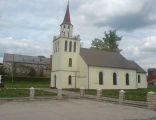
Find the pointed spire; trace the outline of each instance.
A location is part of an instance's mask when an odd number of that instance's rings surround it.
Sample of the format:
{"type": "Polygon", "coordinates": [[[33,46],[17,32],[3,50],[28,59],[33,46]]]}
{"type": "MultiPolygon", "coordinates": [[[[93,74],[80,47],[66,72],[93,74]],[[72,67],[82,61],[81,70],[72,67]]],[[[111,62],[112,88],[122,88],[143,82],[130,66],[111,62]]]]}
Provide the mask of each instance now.
{"type": "Polygon", "coordinates": [[[67,7],[66,11],[62,25],[63,24],[71,24],[70,16],[69,5],[69,0],[68,1],[67,7]]]}

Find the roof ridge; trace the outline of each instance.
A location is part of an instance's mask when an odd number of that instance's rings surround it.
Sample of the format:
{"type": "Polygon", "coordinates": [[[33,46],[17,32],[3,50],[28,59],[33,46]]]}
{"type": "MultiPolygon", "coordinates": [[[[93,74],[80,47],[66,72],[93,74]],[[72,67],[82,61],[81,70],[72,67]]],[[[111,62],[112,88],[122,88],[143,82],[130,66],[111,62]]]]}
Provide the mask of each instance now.
{"type": "Polygon", "coordinates": [[[80,48],[82,49],[93,50],[101,52],[107,52],[112,53],[116,53],[121,54],[118,52],[110,51],[97,49],[95,48],[80,48]]]}
{"type": "MultiPolygon", "coordinates": [[[[30,57],[41,58],[38,56],[26,55],[18,54],[6,53],[3,54],[6,55],[12,55],[24,57],[30,57]]],[[[47,57],[43,56],[46,58],[49,58],[47,57]]]]}

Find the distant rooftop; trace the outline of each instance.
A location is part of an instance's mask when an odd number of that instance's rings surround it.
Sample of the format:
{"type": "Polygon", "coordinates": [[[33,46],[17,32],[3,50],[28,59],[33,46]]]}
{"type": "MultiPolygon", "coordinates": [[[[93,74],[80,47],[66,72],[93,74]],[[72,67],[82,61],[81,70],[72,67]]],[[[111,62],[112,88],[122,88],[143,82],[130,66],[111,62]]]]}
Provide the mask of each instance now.
{"type": "Polygon", "coordinates": [[[148,71],[151,72],[156,71],[156,68],[149,68],[148,71]]]}
{"type": "Polygon", "coordinates": [[[4,55],[3,62],[14,62],[21,63],[36,64],[50,64],[50,58],[47,58],[43,56],[31,56],[23,55],[13,54],[5,53],[4,55]]]}

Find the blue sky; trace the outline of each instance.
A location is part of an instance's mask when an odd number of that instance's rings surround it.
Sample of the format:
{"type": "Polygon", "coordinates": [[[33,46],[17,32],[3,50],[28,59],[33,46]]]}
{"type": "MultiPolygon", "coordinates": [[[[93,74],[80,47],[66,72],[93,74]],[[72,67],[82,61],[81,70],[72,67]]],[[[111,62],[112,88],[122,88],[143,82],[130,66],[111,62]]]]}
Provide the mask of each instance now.
{"type": "MultiPolygon", "coordinates": [[[[74,34],[79,34],[81,37],[81,42],[83,43],[83,47],[90,47],[91,41],[95,38],[102,38],[104,31],[111,29],[116,29],[118,34],[124,37],[120,43],[120,48],[123,49],[122,54],[127,58],[131,60],[135,60],[139,64],[145,69],[152,67],[156,67],[156,6],[155,8],[156,2],[155,0],[70,0],[70,8],[72,24],[74,25],[74,34]]],[[[0,60],[2,63],[4,52],[18,54],[33,55],[37,56],[42,55],[49,57],[52,52],[52,42],[53,36],[59,34],[59,26],[63,20],[64,15],[66,10],[67,0],[0,0],[0,60]]]]}

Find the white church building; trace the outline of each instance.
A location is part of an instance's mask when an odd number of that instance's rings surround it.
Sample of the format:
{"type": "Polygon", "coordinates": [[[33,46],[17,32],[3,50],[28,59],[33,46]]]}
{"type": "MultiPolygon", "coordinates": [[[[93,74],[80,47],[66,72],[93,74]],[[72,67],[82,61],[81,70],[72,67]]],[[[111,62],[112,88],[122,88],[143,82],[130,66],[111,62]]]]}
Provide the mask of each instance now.
{"type": "Polygon", "coordinates": [[[147,83],[146,72],[137,64],[133,61],[128,60],[118,52],[114,52],[102,51],[94,49],[86,48],[81,48],[80,45],[80,37],[79,35],[75,36],[73,36],[73,26],[71,23],[70,16],[69,5],[68,3],[67,8],[63,22],[60,26],[60,35],[58,36],[54,36],[53,43],[52,67],[51,76],[51,87],[58,88],[82,88],[82,87],[86,89],[130,89],[147,88],[147,83]]]}

